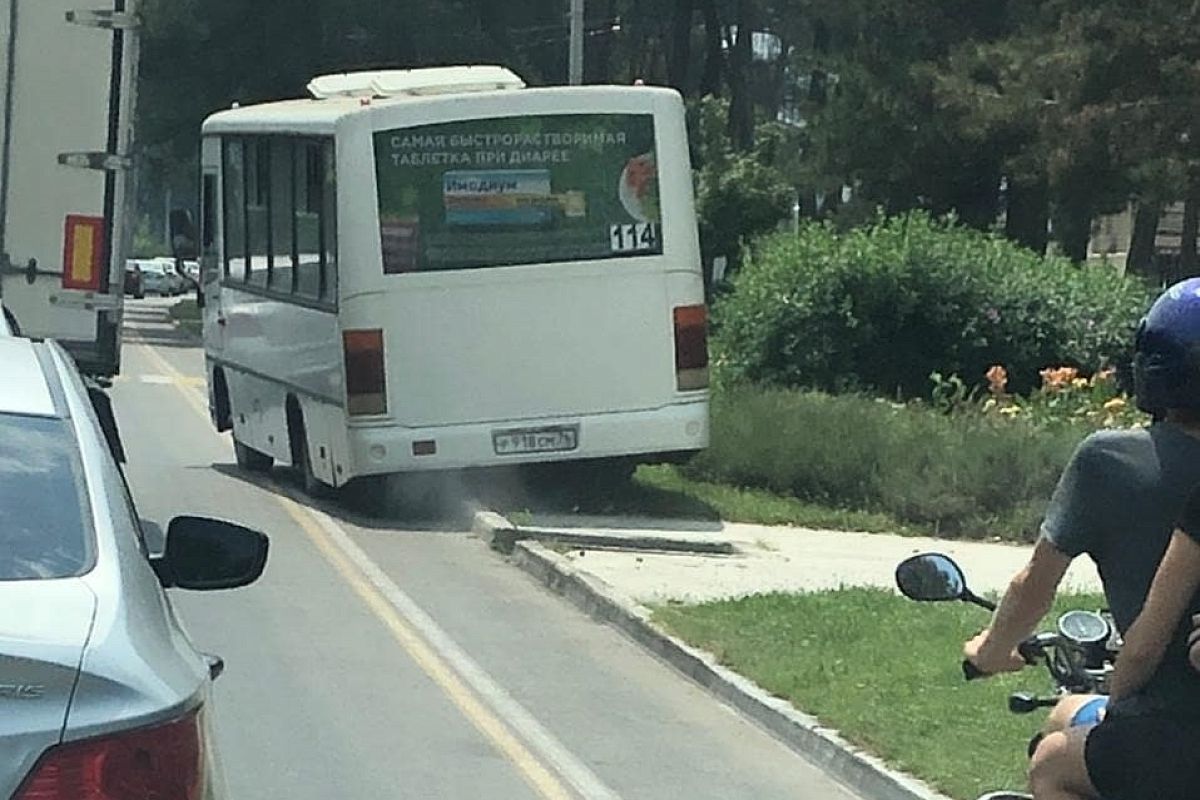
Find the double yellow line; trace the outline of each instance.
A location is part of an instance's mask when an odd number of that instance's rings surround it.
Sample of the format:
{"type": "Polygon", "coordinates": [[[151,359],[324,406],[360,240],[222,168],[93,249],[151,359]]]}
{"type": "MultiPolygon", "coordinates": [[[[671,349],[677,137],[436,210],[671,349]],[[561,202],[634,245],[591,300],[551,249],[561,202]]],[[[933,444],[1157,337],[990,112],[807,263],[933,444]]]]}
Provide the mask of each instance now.
{"type": "MultiPolygon", "coordinates": [[[[405,620],[392,604],[347,557],[307,509],[286,496],[271,494],[305,533],[317,549],[350,586],[406,653],[425,673],[470,722],[508,759],[537,794],[546,800],[571,800],[574,796],[551,770],[526,747],[509,728],[466,684],[451,665],[437,653],[427,640],[405,620]]],[[[207,421],[209,414],[206,404],[195,392],[186,387],[194,385],[194,380],[179,371],[149,345],[141,348],[163,373],[173,378],[172,383],[197,413],[207,421]]]]}

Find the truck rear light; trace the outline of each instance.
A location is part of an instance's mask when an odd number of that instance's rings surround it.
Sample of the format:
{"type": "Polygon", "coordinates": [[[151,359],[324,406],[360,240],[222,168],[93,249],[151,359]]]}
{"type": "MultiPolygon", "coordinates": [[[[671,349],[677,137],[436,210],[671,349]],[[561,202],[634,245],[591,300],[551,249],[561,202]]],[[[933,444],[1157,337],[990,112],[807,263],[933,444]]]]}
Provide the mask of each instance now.
{"type": "Polygon", "coordinates": [[[63,275],[62,284],[64,289],[99,291],[104,251],[104,218],[79,215],[67,215],[64,232],[63,275]]]}
{"type": "Polygon", "coordinates": [[[690,391],[708,388],[707,308],[703,305],[675,307],[674,314],[675,360],[677,388],[681,391],[690,391]]]}
{"type": "Polygon", "coordinates": [[[12,800],[199,800],[204,794],[204,745],[198,711],[167,724],[51,747],[42,757],[14,796],[12,800]]]}
{"type": "Polygon", "coordinates": [[[376,415],[386,413],[386,382],[383,337],[383,330],[352,330],[343,332],[348,413],[352,415],[376,415]]]}

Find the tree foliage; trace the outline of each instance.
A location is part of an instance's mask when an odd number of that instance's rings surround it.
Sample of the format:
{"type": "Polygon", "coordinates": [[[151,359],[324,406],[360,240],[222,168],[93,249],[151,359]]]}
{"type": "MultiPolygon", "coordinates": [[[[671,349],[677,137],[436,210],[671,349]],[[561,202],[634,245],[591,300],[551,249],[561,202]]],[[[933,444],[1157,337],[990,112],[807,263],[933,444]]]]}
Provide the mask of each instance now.
{"type": "MultiPolygon", "coordinates": [[[[828,215],[846,186],[853,189],[852,219],[871,218],[876,207],[895,213],[921,208],[985,230],[1002,224],[1005,235],[1038,251],[1045,248],[1049,221],[1060,250],[1077,260],[1084,255],[1094,216],[1135,203],[1143,210],[1141,232],[1165,204],[1185,199],[1200,211],[1200,132],[1193,131],[1200,91],[1200,5],[1143,0],[587,0],[586,81],[675,85],[690,100],[721,97],[720,145],[751,192],[768,198],[784,183],[805,197],[832,198],[822,209],[828,215]],[[771,133],[777,120],[786,120],[787,138],[771,133]],[[773,140],[769,153],[759,146],[763,136],[773,140]]],[[[143,184],[150,195],[169,185],[192,188],[198,123],[208,114],[227,105],[302,95],[307,80],[318,73],[367,68],[494,62],[513,68],[533,84],[561,83],[566,75],[567,0],[539,0],[502,4],[487,0],[145,0],[139,137],[143,184]]],[[[715,197],[735,187],[710,168],[706,187],[703,162],[698,164],[702,194],[715,197]]],[[[733,240],[763,227],[755,221],[732,232],[733,240]]],[[[1132,259],[1146,259],[1144,234],[1132,259]]],[[[805,214],[817,213],[819,204],[804,202],[805,214]]]]}

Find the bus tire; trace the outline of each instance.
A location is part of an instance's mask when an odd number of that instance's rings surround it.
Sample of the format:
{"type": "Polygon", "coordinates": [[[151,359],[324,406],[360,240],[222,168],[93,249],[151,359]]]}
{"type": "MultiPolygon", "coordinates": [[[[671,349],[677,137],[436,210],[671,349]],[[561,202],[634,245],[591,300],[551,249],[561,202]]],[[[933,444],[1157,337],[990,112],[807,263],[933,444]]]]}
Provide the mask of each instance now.
{"type": "Polygon", "coordinates": [[[606,458],[572,462],[565,462],[562,466],[562,476],[569,490],[579,498],[607,498],[627,487],[630,483],[637,467],[636,460],[625,458],[606,458]]]}
{"type": "Polygon", "coordinates": [[[294,399],[290,397],[287,406],[287,415],[290,446],[293,466],[301,482],[303,490],[308,496],[318,499],[328,497],[331,493],[331,488],[321,481],[314,473],[309,452],[309,445],[302,412],[294,399]]]}
{"type": "Polygon", "coordinates": [[[214,400],[214,422],[218,433],[233,429],[232,411],[227,382],[224,371],[218,368],[214,370],[212,383],[214,400]]]}
{"type": "Polygon", "coordinates": [[[239,467],[248,471],[256,473],[265,473],[271,470],[274,460],[272,456],[256,450],[244,444],[235,437],[233,441],[236,461],[239,467]]]}
{"type": "Polygon", "coordinates": [[[319,499],[330,496],[330,488],[314,474],[306,441],[301,442],[297,469],[304,492],[311,497],[319,499]]]}
{"type": "Polygon", "coordinates": [[[430,520],[441,518],[448,512],[450,503],[449,482],[452,476],[439,472],[393,473],[383,477],[380,488],[383,494],[382,501],[387,513],[395,515],[405,519],[430,520]]]}

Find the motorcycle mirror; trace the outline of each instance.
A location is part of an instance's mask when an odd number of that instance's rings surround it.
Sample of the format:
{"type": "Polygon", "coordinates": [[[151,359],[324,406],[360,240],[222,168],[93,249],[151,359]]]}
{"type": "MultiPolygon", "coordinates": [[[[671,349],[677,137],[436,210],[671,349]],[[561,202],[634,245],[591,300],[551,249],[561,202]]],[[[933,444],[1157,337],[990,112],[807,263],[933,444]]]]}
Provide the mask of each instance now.
{"type": "Polygon", "coordinates": [[[950,557],[937,553],[929,553],[909,557],[896,568],[896,583],[901,592],[912,600],[935,602],[959,600],[972,603],[992,612],[996,607],[994,603],[976,595],[967,587],[965,577],[960,567],[950,557]]]}
{"type": "Polygon", "coordinates": [[[900,563],[896,570],[896,583],[901,592],[907,597],[914,600],[932,602],[950,601],[963,599],[968,594],[965,577],[956,563],[944,554],[929,553],[911,557],[900,563]]]}

